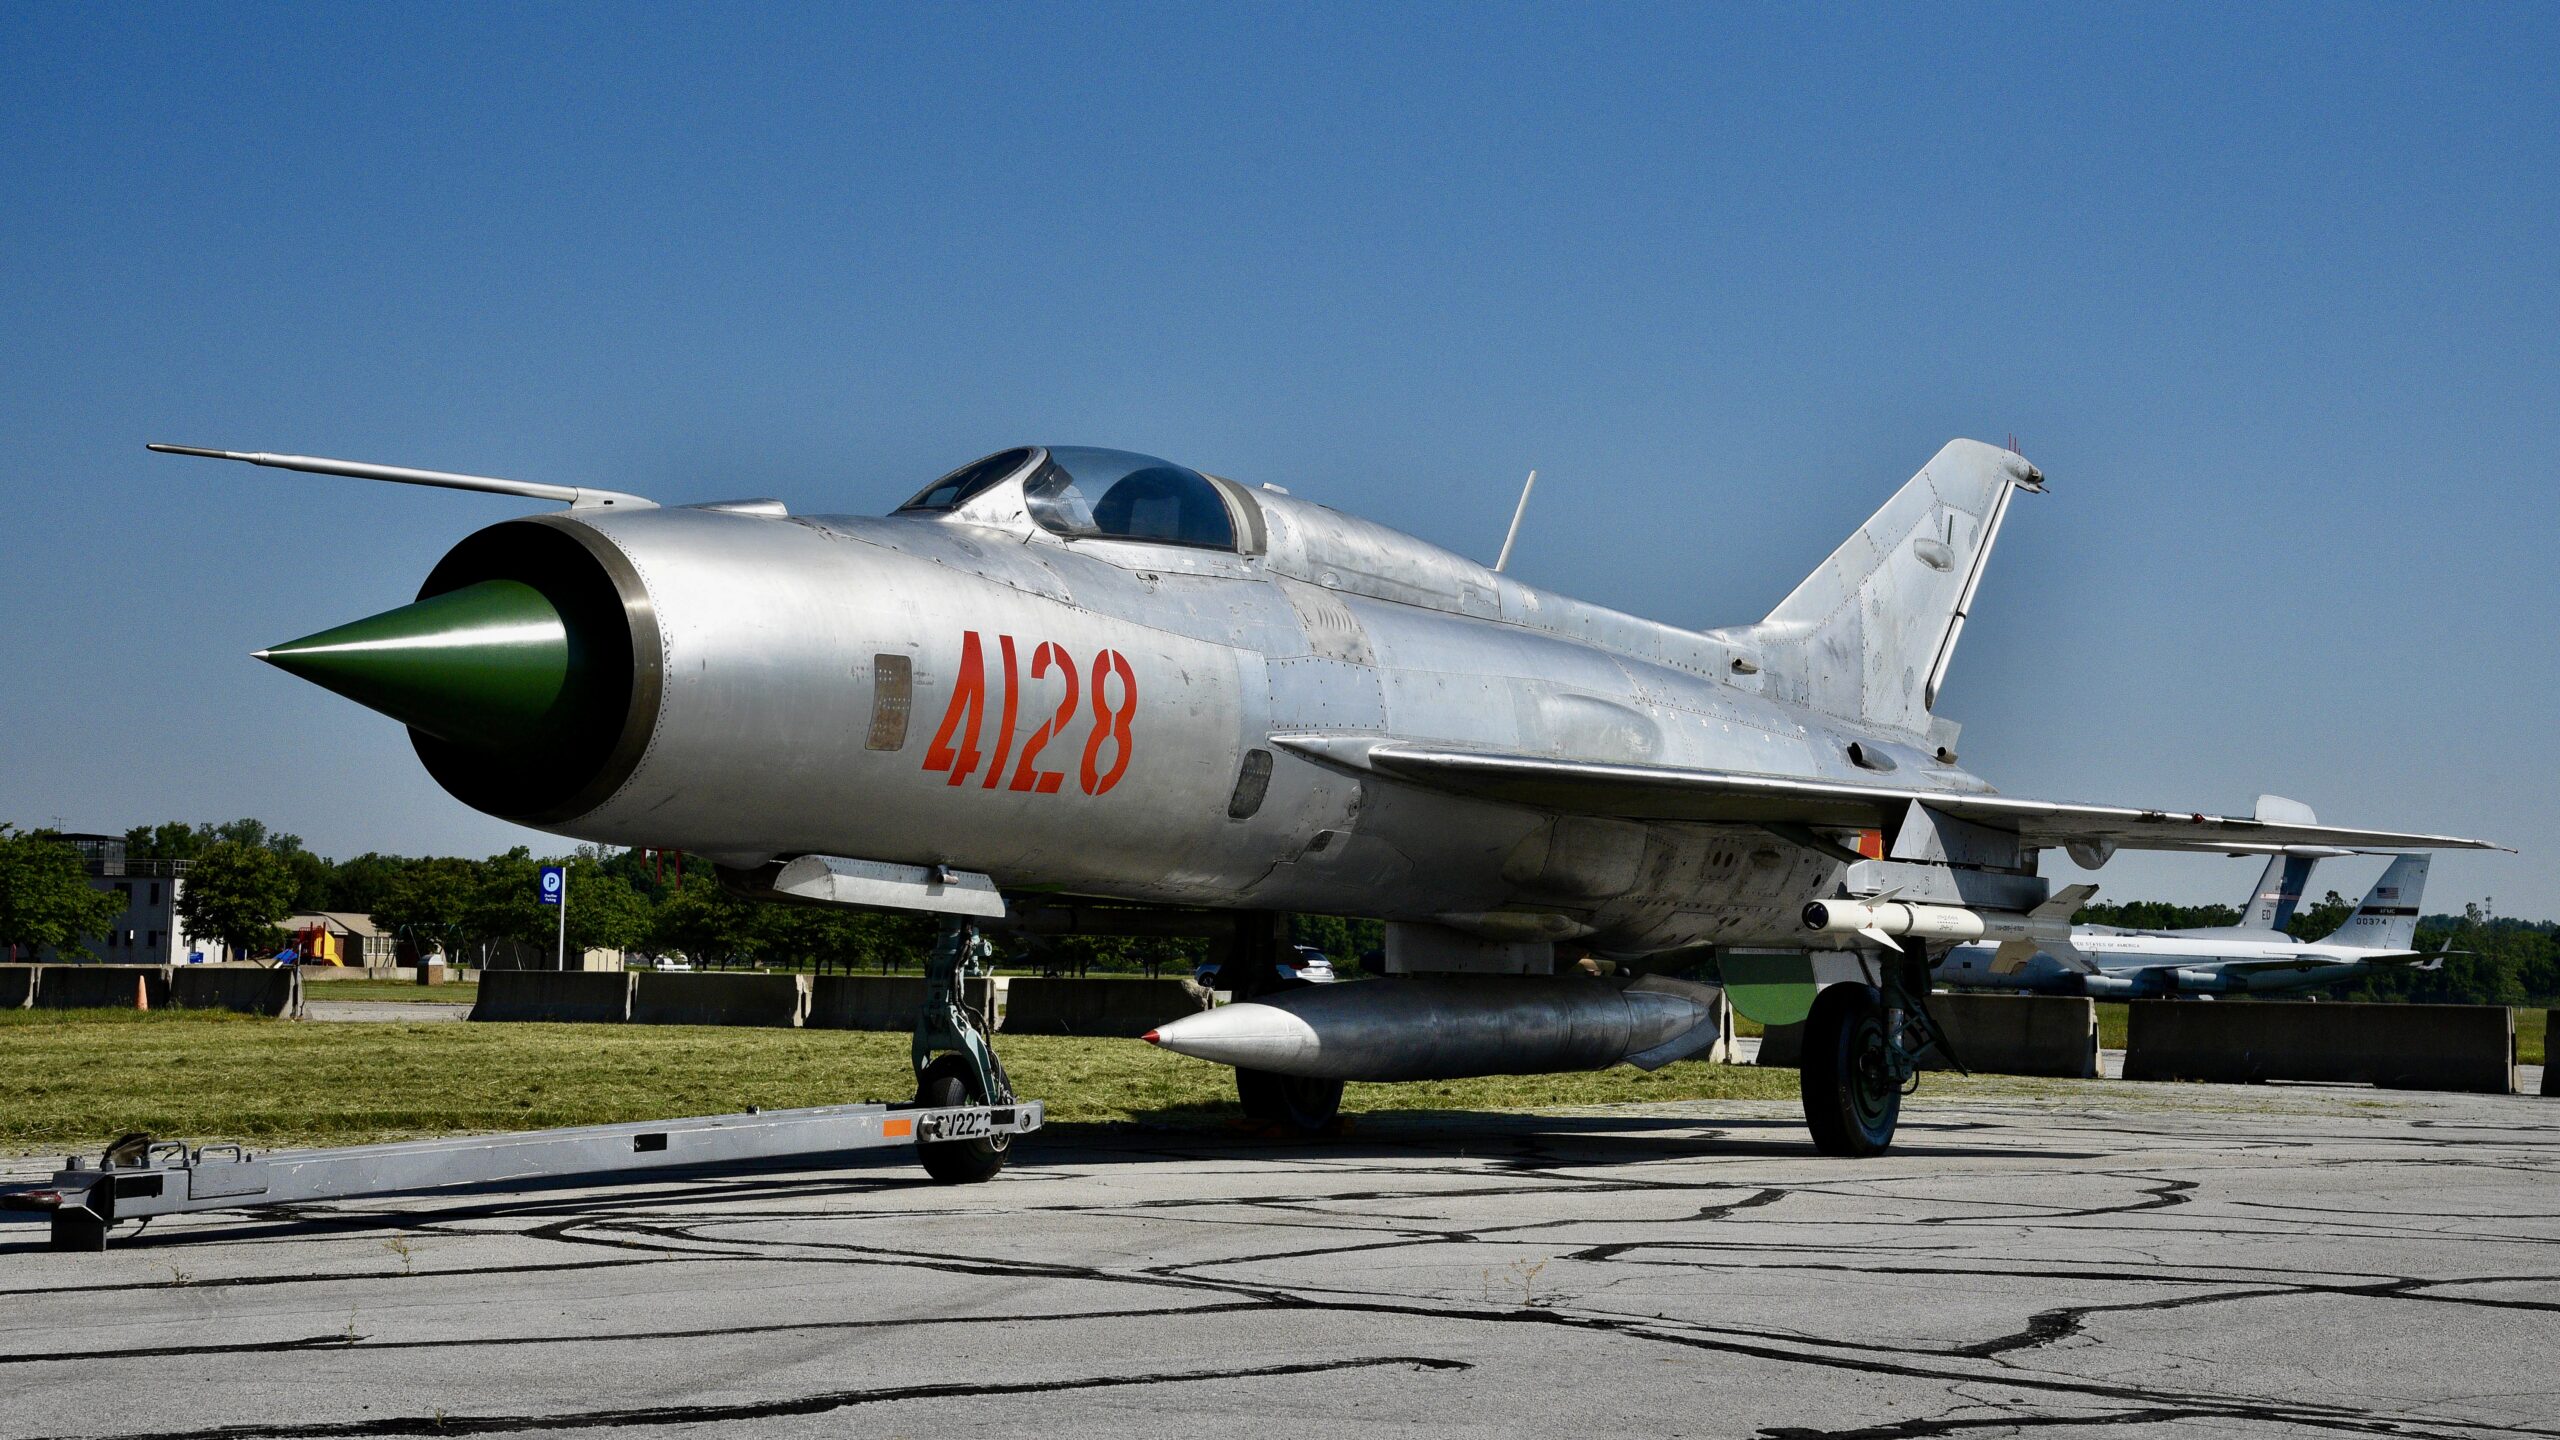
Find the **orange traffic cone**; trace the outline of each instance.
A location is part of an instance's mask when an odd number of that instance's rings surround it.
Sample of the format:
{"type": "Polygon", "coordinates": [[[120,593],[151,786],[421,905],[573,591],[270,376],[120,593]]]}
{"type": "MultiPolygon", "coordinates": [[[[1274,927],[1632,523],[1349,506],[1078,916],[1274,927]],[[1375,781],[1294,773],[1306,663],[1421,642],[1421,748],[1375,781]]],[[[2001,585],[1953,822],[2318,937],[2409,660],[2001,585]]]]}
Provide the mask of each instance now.
{"type": "Polygon", "coordinates": [[[148,993],[146,977],[137,975],[136,980],[136,1009],[142,1011],[149,1011],[148,993]]]}

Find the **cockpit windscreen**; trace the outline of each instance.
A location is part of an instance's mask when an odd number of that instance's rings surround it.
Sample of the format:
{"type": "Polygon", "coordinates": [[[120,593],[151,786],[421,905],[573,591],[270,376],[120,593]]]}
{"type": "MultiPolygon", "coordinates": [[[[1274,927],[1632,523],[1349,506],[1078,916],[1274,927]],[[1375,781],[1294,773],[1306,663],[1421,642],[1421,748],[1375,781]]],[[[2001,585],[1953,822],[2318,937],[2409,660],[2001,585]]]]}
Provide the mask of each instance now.
{"type": "Polygon", "coordinates": [[[984,490],[1018,472],[1033,460],[1038,452],[1029,447],[1018,447],[994,454],[964,466],[937,480],[899,508],[903,512],[938,512],[954,509],[984,490]]]}

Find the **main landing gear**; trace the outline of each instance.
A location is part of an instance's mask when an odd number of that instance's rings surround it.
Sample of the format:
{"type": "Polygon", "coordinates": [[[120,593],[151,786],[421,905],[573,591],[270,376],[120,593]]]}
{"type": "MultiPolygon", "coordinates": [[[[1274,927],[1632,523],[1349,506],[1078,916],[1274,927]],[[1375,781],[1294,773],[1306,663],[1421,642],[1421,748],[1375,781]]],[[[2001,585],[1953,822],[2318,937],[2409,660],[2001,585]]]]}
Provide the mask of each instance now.
{"type": "Polygon", "coordinates": [[[1832,983],[1819,990],[1804,1025],[1800,1063],[1800,1092],[1807,1124],[1818,1149],[1829,1156],[1862,1157],[1883,1153],[1893,1141],[1902,1097],[1916,1087],[1920,1055],[1934,1047],[1949,1063],[1961,1066],[1927,1008],[1929,961],[1924,953],[1879,956],[1882,987],[1858,982],[1832,983]]]}
{"type": "MultiPolygon", "coordinates": [[[[1283,1133],[1319,1134],[1338,1126],[1344,1082],[1238,1068],[1236,1074],[1238,1097],[1247,1120],[1283,1133]]],[[[1212,942],[1219,949],[1220,979],[1235,1000],[1244,1000],[1304,985],[1280,978],[1278,964],[1289,942],[1285,916],[1248,912],[1237,917],[1233,933],[1212,942]]]]}
{"type": "Polygon", "coordinates": [[[1904,1083],[1897,1078],[1886,1034],[1884,1008],[1874,987],[1849,983],[1827,986],[1818,995],[1805,1023],[1800,1060],[1800,1088],[1805,1117],[1816,1145],[1825,1154],[1854,1157],[1878,1154],[1891,1145],[1904,1083]]]}

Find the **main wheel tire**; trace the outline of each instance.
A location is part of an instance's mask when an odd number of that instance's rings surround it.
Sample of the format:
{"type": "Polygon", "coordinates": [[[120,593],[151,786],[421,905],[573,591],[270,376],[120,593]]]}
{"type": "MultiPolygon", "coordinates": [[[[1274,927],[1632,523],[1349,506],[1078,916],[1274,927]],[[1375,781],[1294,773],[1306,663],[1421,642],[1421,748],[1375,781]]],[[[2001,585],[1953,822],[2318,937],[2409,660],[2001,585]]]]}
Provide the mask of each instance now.
{"type": "Polygon", "coordinates": [[[1883,1153],[1892,1142],[1902,1092],[1889,1067],[1884,1010],[1876,990],[1863,984],[1839,984],[1825,987],[1817,997],[1803,1029],[1800,1084],[1806,1120],[1818,1150],[1828,1155],[1862,1157],[1883,1153]]]}
{"type": "MultiPolygon", "coordinates": [[[[988,1181],[1004,1167],[1011,1138],[1008,1134],[966,1140],[920,1143],[917,1147],[919,1161],[932,1179],[942,1184],[967,1184],[988,1181]]],[[[916,1103],[927,1108],[948,1108],[988,1103],[985,1097],[976,1095],[970,1067],[957,1055],[945,1055],[930,1062],[920,1079],[916,1103]]]]}
{"type": "Polygon", "coordinates": [[[1236,1072],[1237,1091],[1247,1118],[1308,1134],[1324,1131],[1337,1122],[1345,1083],[1239,1068],[1236,1072]]]}

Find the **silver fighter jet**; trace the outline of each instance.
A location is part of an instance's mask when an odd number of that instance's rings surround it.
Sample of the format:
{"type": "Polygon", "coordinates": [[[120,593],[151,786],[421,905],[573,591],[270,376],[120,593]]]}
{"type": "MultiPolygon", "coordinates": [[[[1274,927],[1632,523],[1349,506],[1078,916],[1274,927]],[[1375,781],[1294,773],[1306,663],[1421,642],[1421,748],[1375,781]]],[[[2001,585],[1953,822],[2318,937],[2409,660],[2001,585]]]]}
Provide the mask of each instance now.
{"type": "Polygon", "coordinates": [[[1714,963],[1734,1004],[1761,1020],[1808,1021],[1803,1094],[1816,1142],[1836,1154],[1874,1153],[1891,1140],[1900,1092],[1935,1033],[1925,1008],[1932,949],[2052,932],[2037,853],[2059,845],[2090,867],[2120,848],[2473,847],[2460,838],[2007,797],[1962,767],[1940,691],[2010,503],[2044,476],[2015,452],[1951,442],[1760,622],[1705,630],[1646,620],[1544,590],[1416,538],[1284,492],[1117,450],[1022,446],[962,466],[884,517],[796,516],[771,499],[666,507],[624,492],[270,454],[187,451],[256,464],[564,501],[567,512],[506,521],[463,539],[429,574],[414,604],[261,652],[262,658],[404,721],[423,764],[451,794],[488,813],[589,841],[699,852],[743,891],[805,902],[922,910],[968,925],[1216,933],[1239,1004],[1160,1027],[1166,1048],[1235,1057],[1248,1109],[1296,1125],[1327,1120],[1347,1079],[1662,1062],[1713,1043],[1714,988],[1641,972],[1714,963]],[[1386,920],[1385,980],[1285,993],[1266,982],[1290,911],[1386,920]],[[1317,1043],[1231,1043],[1281,1014],[1317,1043]]]}

